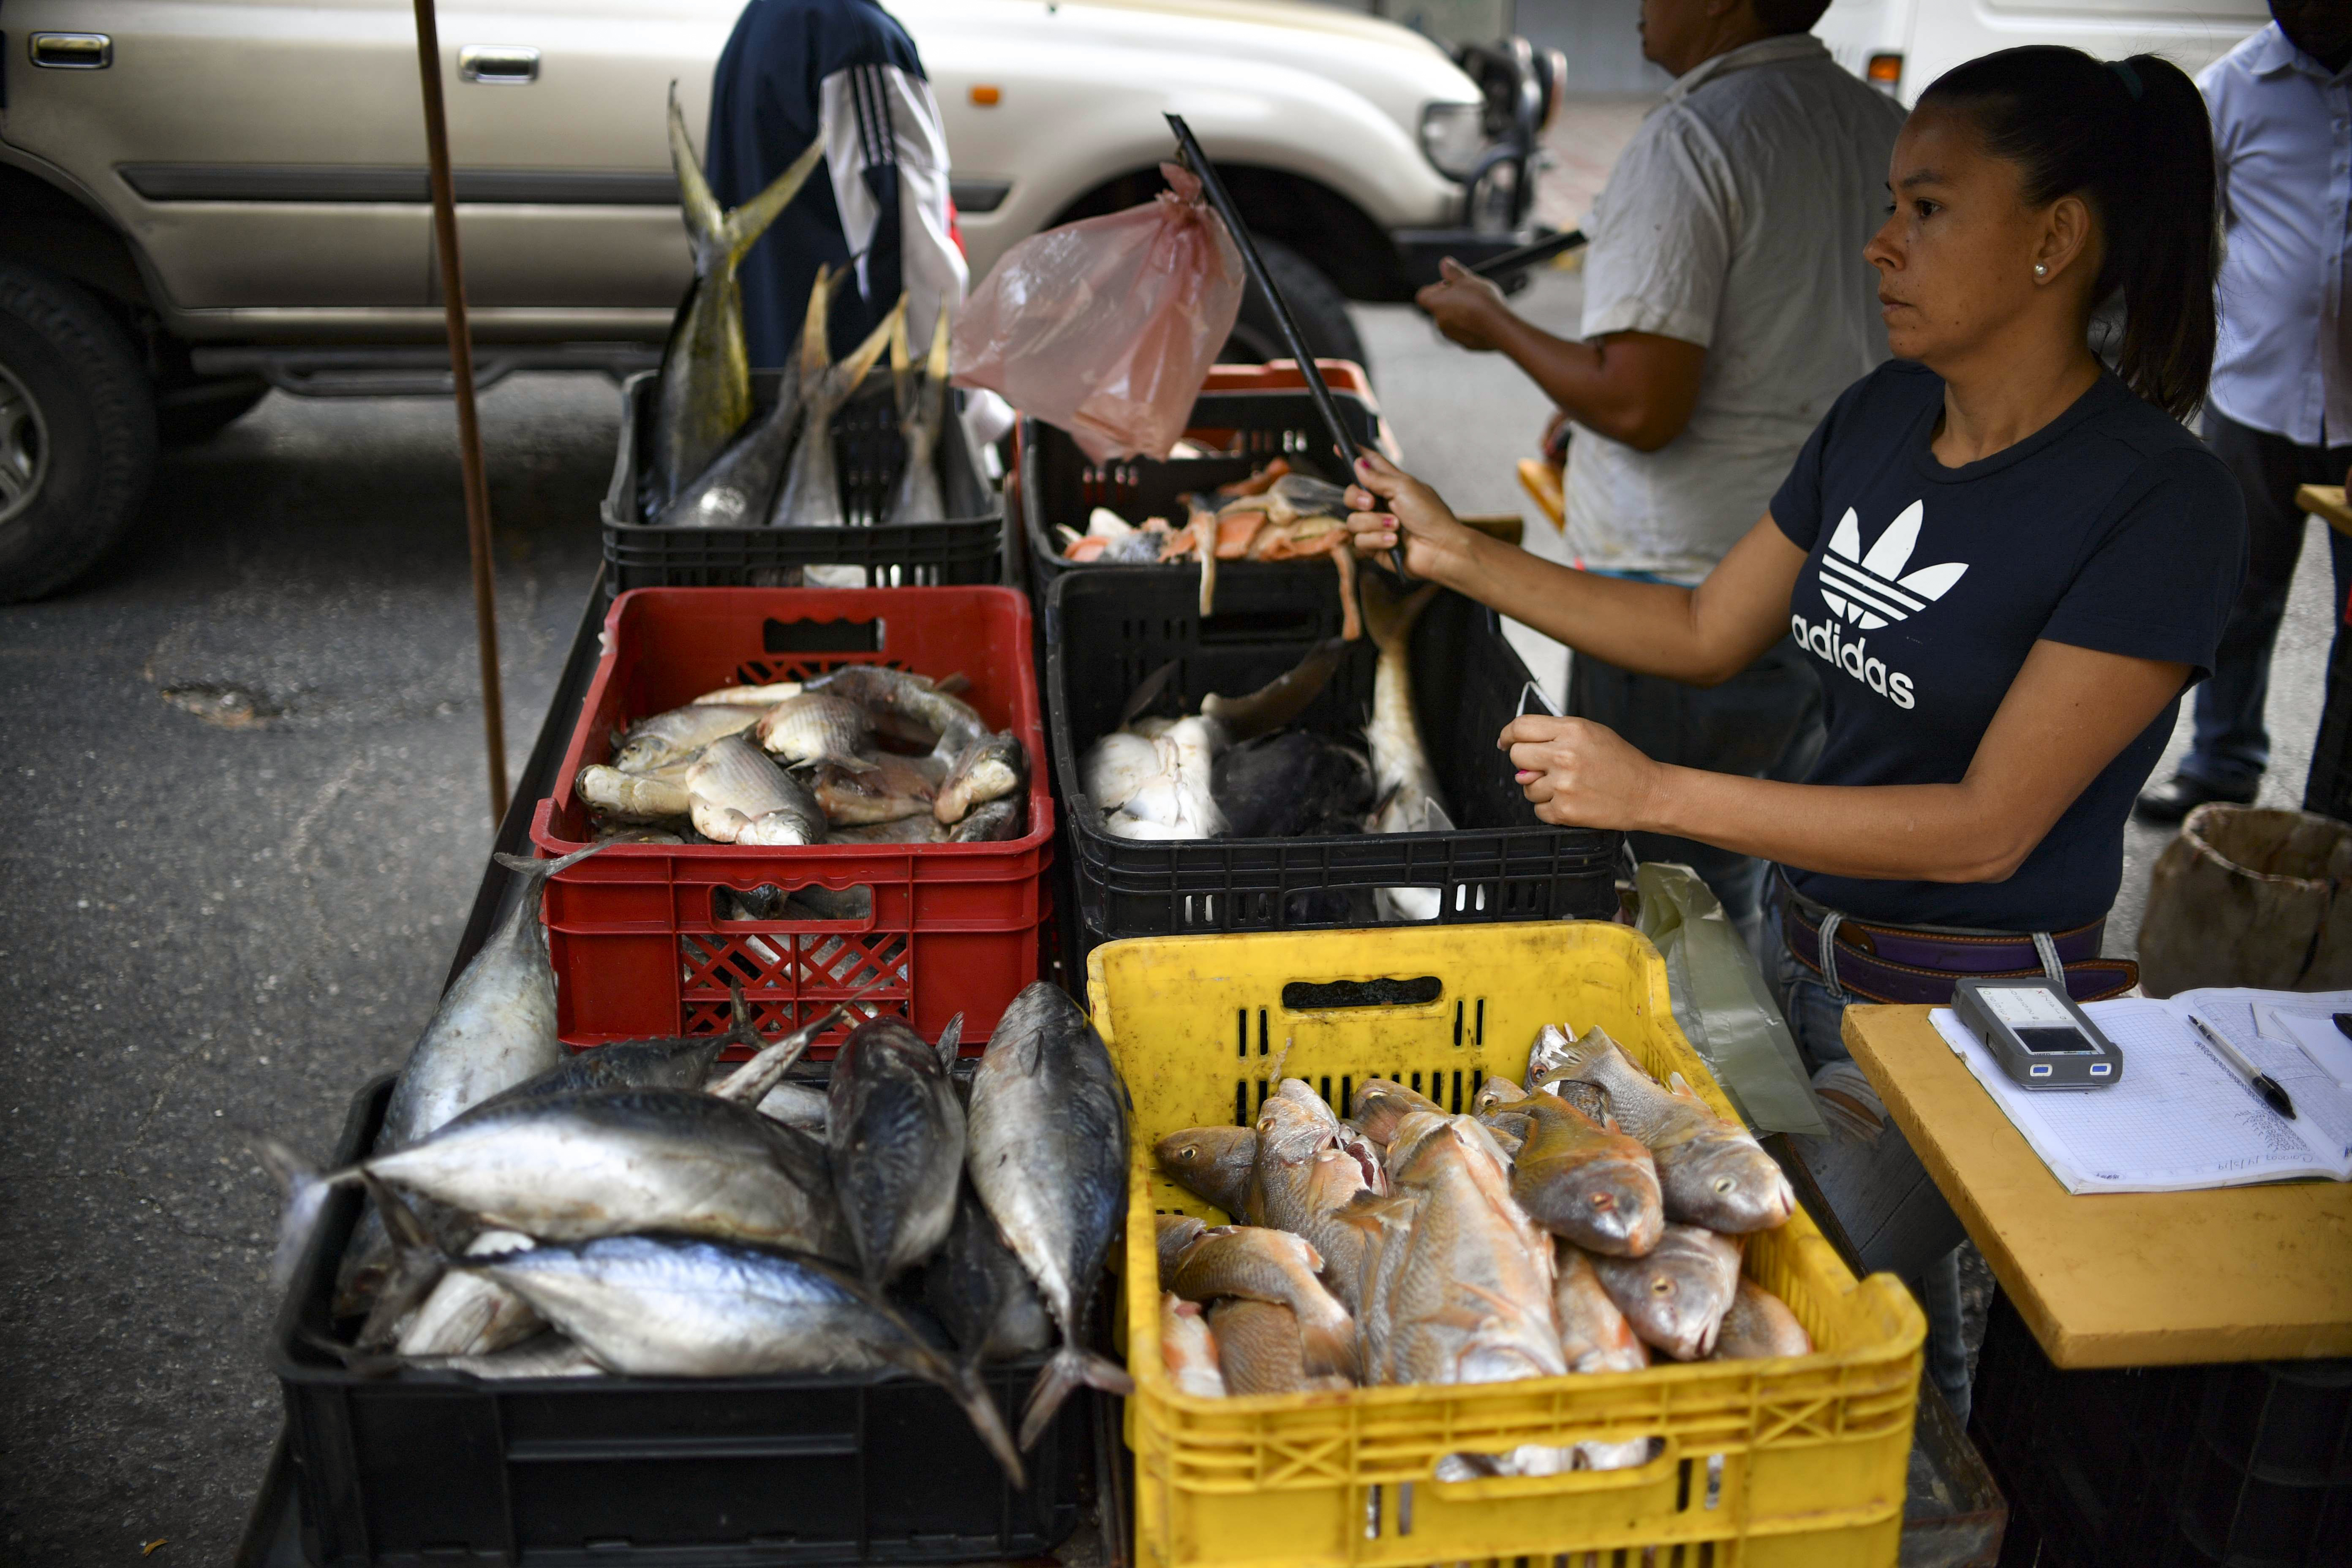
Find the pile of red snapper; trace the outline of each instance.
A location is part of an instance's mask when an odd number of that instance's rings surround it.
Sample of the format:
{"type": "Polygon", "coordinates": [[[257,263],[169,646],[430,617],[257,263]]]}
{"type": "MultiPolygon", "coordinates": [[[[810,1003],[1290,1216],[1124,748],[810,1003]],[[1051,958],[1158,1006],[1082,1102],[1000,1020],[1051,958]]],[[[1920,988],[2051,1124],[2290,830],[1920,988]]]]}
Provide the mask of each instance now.
{"type": "MultiPolygon", "coordinates": [[[[1462,1116],[1388,1079],[1363,1082],[1344,1121],[1302,1079],[1283,1079],[1253,1126],[1191,1128],[1161,1139],[1154,1149],[1161,1172],[1237,1222],[1217,1227],[1181,1215],[1158,1220],[1163,1359],[1180,1392],[1207,1396],[1339,1390],[1359,1385],[1475,1383],[1643,1369],[1655,1352],[1680,1361],[1805,1355],[1812,1342],[1788,1305],[1740,1272],[1745,1237],[1785,1223],[1796,1206],[1785,1175],[1745,1128],[1717,1117],[1678,1077],[1661,1087],[1598,1027],[1578,1039],[1547,1025],[1531,1050],[1526,1085],[1490,1078],[1462,1116]]],[[[1649,1460],[1652,1438],[1447,1456],[1440,1479],[1623,1468],[1649,1460]]]]}

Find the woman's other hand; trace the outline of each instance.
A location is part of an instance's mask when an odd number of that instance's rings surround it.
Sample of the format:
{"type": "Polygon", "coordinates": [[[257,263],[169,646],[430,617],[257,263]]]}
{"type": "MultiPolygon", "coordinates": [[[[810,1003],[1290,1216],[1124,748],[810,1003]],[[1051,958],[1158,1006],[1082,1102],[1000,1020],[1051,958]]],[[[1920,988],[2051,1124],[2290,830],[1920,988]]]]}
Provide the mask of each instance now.
{"type": "Polygon", "coordinates": [[[1360,448],[1355,482],[1346,491],[1347,522],[1358,554],[1379,557],[1402,542],[1406,550],[1406,569],[1419,578],[1453,583],[1446,570],[1462,563],[1476,532],[1460,522],[1434,490],[1370,448],[1360,448]]]}
{"type": "Polygon", "coordinates": [[[1604,726],[1581,719],[1528,715],[1517,718],[1502,731],[1497,742],[1517,770],[1516,779],[1539,820],[1554,826],[1623,829],[1639,828],[1647,819],[1651,799],[1664,769],[1604,726]]]}
{"type": "Polygon", "coordinates": [[[1474,351],[1487,352],[1499,348],[1498,330],[1513,317],[1502,291],[1496,284],[1476,275],[1448,256],[1441,261],[1441,280],[1423,287],[1415,296],[1416,304],[1429,314],[1442,333],[1456,344],[1474,351]]]}

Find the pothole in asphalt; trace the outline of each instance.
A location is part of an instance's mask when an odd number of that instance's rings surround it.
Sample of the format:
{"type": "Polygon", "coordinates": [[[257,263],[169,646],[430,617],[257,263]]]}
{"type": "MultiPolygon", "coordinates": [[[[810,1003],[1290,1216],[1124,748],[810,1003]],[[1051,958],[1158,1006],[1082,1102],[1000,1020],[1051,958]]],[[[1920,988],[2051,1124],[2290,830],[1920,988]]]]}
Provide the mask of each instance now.
{"type": "Polygon", "coordinates": [[[164,700],[208,723],[226,729],[247,729],[260,726],[283,714],[283,708],[257,691],[234,685],[192,684],[166,687],[160,692],[164,700]]]}

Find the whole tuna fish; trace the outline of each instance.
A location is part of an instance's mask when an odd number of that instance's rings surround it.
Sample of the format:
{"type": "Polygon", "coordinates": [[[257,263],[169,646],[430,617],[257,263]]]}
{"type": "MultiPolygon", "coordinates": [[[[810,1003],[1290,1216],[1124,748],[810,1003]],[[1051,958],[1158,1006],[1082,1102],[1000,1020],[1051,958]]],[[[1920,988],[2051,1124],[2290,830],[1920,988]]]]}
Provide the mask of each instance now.
{"type": "Polygon", "coordinates": [[[631,1231],[659,1229],[775,1246],[845,1259],[854,1255],[835,1203],[822,1145],[733,1102],[692,1089],[601,1089],[492,1107],[457,1119],[428,1138],[320,1178],[293,1164],[288,1224],[318,1212],[320,1190],[373,1177],[480,1219],[546,1240],[576,1240],[631,1231]]]}
{"type": "Polygon", "coordinates": [[[1176,1392],[1192,1396],[1224,1397],[1228,1391],[1219,1364],[1220,1350],[1201,1306],[1163,1291],[1161,1306],[1161,1355],[1176,1392]]]}
{"type": "Polygon", "coordinates": [[[811,1258],[754,1247],[655,1234],[619,1236],[452,1262],[452,1268],[483,1274],[519,1294],[607,1370],[631,1375],[702,1377],[866,1371],[892,1366],[935,1384],[952,1394],[1016,1486],[1024,1484],[1023,1468],[989,1393],[971,1369],[954,1366],[923,1342],[894,1308],[849,1276],[811,1258]]]}
{"type": "Polygon", "coordinates": [[[1246,1220],[1251,1208],[1258,1137],[1255,1127],[1205,1126],[1182,1130],[1161,1138],[1154,1146],[1155,1160],[1161,1172],[1176,1184],[1223,1211],[1232,1220],[1246,1220]]]}
{"type": "Polygon", "coordinates": [[[1712,1354],[1717,1360],[1757,1359],[1810,1354],[1814,1347],[1810,1336],[1784,1300],[1743,1276],[1738,1282],[1734,1299],[1722,1321],[1712,1354]]]}
{"type": "Polygon", "coordinates": [[[697,278],[679,308],[664,353],[647,470],[648,494],[644,497],[644,515],[657,516],[706,468],[751,415],[751,397],[737,268],[757,240],[808,179],[824,154],[823,138],[817,138],[774,182],[740,207],[723,213],[696,158],[673,83],[668,106],[668,134],[697,278]]]}
{"type": "Polygon", "coordinates": [[[1594,1027],[1577,1042],[1559,1074],[1595,1085],[1606,1093],[1608,1110],[1619,1128],[1652,1150],[1668,1221],[1738,1235],[1784,1224],[1795,1208],[1794,1193],[1780,1168],[1745,1129],[1721,1119],[1677,1078],[1675,1092],[1668,1092],[1632,1061],[1605,1032],[1594,1027]]]}
{"type": "Polygon", "coordinates": [[[1475,1119],[1416,1113],[1400,1122],[1389,1148],[1389,1176],[1398,1194],[1414,1200],[1408,1210],[1382,1199],[1365,1205],[1386,1234],[1369,1268],[1366,1381],[1392,1384],[1491,1382],[1564,1373],[1565,1363],[1554,1315],[1551,1245],[1512,1200],[1501,1153],[1475,1119]]]}
{"type": "Polygon", "coordinates": [[[1004,1238],[1036,1283],[1060,1332],[1062,1346],[1040,1374],[1023,1420],[1022,1445],[1033,1445],[1070,1392],[1082,1384],[1114,1393],[1133,1392],[1125,1370],[1086,1349],[1080,1342],[1104,1258],[1126,1208],[1129,1098],[1098,1034],[1067,994],[1043,982],[1029,985],[1004,1012],[973,1075],[969,1108],[970,1168],[974,1186],[1004,1238]]]}
{"type": "Polygon", "coordinates": [[[518,876],[520,886],[514,905],[448,988],[411,1052],[391,1097],[375,1147],[387,1152],[415,1142],[475,1105],[560,1063],[565,1052],[557,1034],[555,985],[540,911],[547,880],[602,849],[599,844],[551,861],[498,855],[499,862],[518,876]]]}
{"type": "Polygon", "coordinates": [[[1358,1365],[1355,1321],[1347,1309],[1318,1278],[1325,1260],[1302,1237],[1264,1226],[1212,1226],[1182,1249],[1160,1281],[1163,1289],[1204,1305],[1229,1297],[1279,1304],[1294,1312],[1306,1369],[1312,1375],[1337,1375],[1352,1379],[1358,1365]]]}
{"type": "Polygon", "coordinates": [[[924,1276],[924,1301],[947,1328],[968,1363],[1019,1356],[1042,1351],[1053,1342],[1053,1323],[1027,1273],[1004,1242],[969,1183],[961,1183],[954,1222],[941,1248],[930,1258],[924,1276]]]}
{"type": "Polygon", "coordinates": [[[1682,1361],[1704,1359],[1714,1348],[1722,1320],[1731,1305],[1740,1276],[1741,1245],[1738,1239],[1696,1226],[1669,1223],[1655,1248],[1641,1258],[1594,1258],[1591,1264],[1602,1286],[1643,1341],[1682,1361]]]}
{"type": "Polygon", "coordinates": [[[864,1022],[845,1039],[835,1058],[830,1081],[826,1143],[836,1193],[868,1284],[879,1288],[939,1248],[954,1219],[959,1179],[966,1147],[965,1116],[936,1053],[909,1026],[896,1017],[879,1017],[864,1022]]]}
{"type": "Polygon", "coordinates": [[[1514,1158],[1512,1193],[1530,1217],[1545,1228],[1596,1253],[1640,1257],[1654,1246],[1665,1222],[1658,1176],[1649,1149],[1637,1140],[1595,1124],[1575,1107],[1551,1095],[1528,1096],[1494,1114],[1498,1122],[1517,1121],[1522,1142],[1514,1158]]]}

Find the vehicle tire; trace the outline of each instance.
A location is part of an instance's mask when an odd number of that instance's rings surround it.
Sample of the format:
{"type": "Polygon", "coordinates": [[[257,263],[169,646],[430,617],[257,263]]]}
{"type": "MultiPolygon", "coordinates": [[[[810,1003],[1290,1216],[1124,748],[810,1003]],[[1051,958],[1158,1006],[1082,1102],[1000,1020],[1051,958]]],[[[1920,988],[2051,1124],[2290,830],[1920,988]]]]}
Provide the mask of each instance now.
{"type": "Polygon", "coordinates": [[[213,378],[161,392],[156,398],[156,416],[159,443],[165,447],[190,446],[209,439],[256,406],[269,392],[268,383],[256,374],[213,378]]]}
{"type": "MultiPolygon", "coordinates": [[[[1302,256],[1280,243],[1259,238],[1255,243],[1267,271],[1288,305],[1294,319],[1315,357],[1365,363],[1364,349],[1347,311],[1345,297],[1328,277],[1302,256]]],[[[1270,303],[1254,283],[1249,288],[1221,359],[1230,363],[1255,363],[1293,357],[1270,303]]]]}
{"type": "Polygon", "coordinates": [[[59,589],[94,563],[127,526],[146,494],[158,446],[152,390],[135,349],[123,330],[81,289],[25,266],[0,260],[0,603],[34,599],[59,589]]]}

